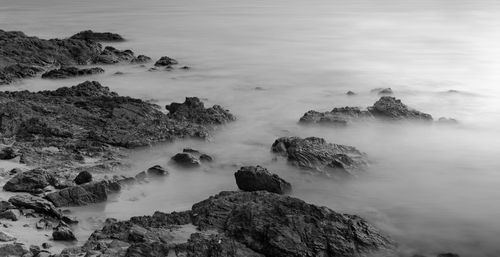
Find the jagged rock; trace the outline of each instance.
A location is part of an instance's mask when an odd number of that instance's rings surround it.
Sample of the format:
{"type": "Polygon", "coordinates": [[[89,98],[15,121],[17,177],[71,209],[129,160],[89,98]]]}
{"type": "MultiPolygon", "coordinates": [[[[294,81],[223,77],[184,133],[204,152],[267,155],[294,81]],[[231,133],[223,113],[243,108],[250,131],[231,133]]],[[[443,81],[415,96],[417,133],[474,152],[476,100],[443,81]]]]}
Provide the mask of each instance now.
{"type": "Polygon", "coordinates": [[[93,181],[92,180],[92,174],[87,171],[82,171],[75,177],[74,182],[77,185],[79,185],[93,181]]]}
{"type": "Polygon", "coordinates": [[[304,124],[313,124],[330,125],[343,126],[347,125],[349,121],[356,120],[366,118],[371,118],[371,114],[369,112],[358,107],[343,107],[339,108],[334,108],[332,111],[323,113],[311,110],[306,113],[300,118],[299,123],[304,124]]]}
{"type": "Polygon", "coordinates": [[[245,191],[257,191],[264,190],[270,192],[279,194],[283,194],[287,193],[291,191],[291,184],[281,178],[275,174],[271,174],[267,169],[260,166],[246,166],[240,168],[235,174],[236,183],[239,189],[245,191]]]}
{"type": "Polygon", "coordinates": [[[131,63],[135,64],[146,63],[151,61],[151,58],[147,56],[143,55],[138,55],[138,56],[132,59],[131,62],[131,63]]]}
{"type": "Polygon", "coordinates": [[[169,174],[169,172],[163,167],[159,165],[155,165],[147,170],[147,175],[150,176],[165,176],[169,174]]]}
{"type": "Polygon", "coordinates": [[[224,124],[235,120],[235,118],[229,111],[224,109],[220,105],[215,105],[209,108],[205,108],[203,103],[196,97],[186,97],[185,102],[183,103],[172,103],[166,106],[166,108],[169,112],[168,116],[173,119],[183,121],[193,122],[199,124],[224,124]]]}
{"type": "Polygon", "coordinates": [[[402,101],[393,97],[385,96],[379,99],[372,107],[369,107],[369,110],[375,117],[395,120],[406,119],[410,119],[428,121],[432,121],[432,116],[428,114],[417,111],[409,108],[401,102],[402,101]]]}
{"type": "Polygon", "coordinates": [[[16,238],[12,236],[7,234],[4,232],[0,231],[0,242],[4,242],[15,241],[16,239],[16,238]]]}
{"type": "Polygon", "coordinates": [[[0,257],[21,257],[30,252],[21,244],[17,243],[13,243],[11,244],[0,244],[0,257]]]}
{"type": "Polygon", "coordinates": [[[1,213],[0,214],[0,219],[8,219],[13,221],[17,221],[21,215],[20,211],[17,209],[9,209],[1,213]]]}
{"type": "Polygon", "coordinates": [[[87,64],[101,52],[101,45],[94,42],[72,39],[54,39],[46,40],[27,36],[23,33],[18,31],[8,31],[0,30],[0,63],[0,84],[8,84],[17,79],[33,77],[38,73],[43,71],[43,67],[55,65],[59,65],[66,66],[70,65],[87,64]]]}
{"type": "Polygon", "coordinates": [[[43,169],[33,169],[16,175],[8,181],[6,183],[3,188],[5,191],[18,192],[36,192],[48,186],[53,186],[57,184],[57,180],[53,174],[43,169]]]}
{"type": "Polygon", "coordinates": [[[71,39],[90,40],[104,42],[119,42],[124,41],[124,38],[120,35],[115,33],[105,32],[95,32],[91,30],[86,30],[78,33],[70,37],[71,39]]]}
{"type": "Polygon", "coordinates": [[[108,197],[108,193],[115,193],[119,191],[121,187],[117,182],[100,181],[98,182],[92,182],[71,187],[63,189],[59,191],[47,194],[45,198],[51,202],[57,207],[82,206],[90,204],[102,202],[106,201],[108,197]]]}
{"type": "Polygon", "coordinates": [[[328,143],[322,138],[312,137],[305,138],[293,137],[283,137],[276,140],[273,144],[271,148],[273,152],[281,155],[287,157],[288,162],[295,166],[305,169],[314,170],[328,176],[349,175],[354,171],[363,169],[366,165],[367,161],[364,153],[351,146],[328,143]]]}
{"type": "Polygon", "coordinates": [[[62,222],[56,227],[55,227],[53,231],[52,236],[55,241],[71,241],[76,240],[76,238],[73,233],[70,227],[64,223],[62,222]]]}
{"type": "Polygon", "coordinates": [[[184,167],[189,168],[196,167],[200,166],[200,160],[191,154],[189,153],[178,153],[172,157],[171,160],[175,162],[177,164],[184,167]]]}
{"type": "Polygon", "coordinates": [[[19,152],[14,149],[11,147],[5,147],[0,150],[0,160],[8,160],[16,158],[18,155],[19,157],[19,152]]]}
{"type": "Polygon", "coordinates": [[[36,212],[45,214],[59,219],[63,219],[64,215],[58,210],[55,207],[52,203],[47,200],[40,197],[35,196],[31,195],[15,195],[10,198],[9,201],[11,203],[16,207],[21,208],[34,209],[36,212]]]}
{"type": "Polygon", "coordinates": [[[393,94],[393,92],[391,88],[376,88],[371,90],[372,93],[378,93],[380,95],[389,95],[393,94]]]}
{"type": "Polygon", "coordinates": [[[119,50],[115,48],[110,46],[106,46],[104,49],[93,61],[94,64],[114,64],[124,62],[130,62],[135,59],[134,52],[130,50],[119,50]]]}
{"type": "Polygon", "coordinates": [[[90,68],[86,68],[80,69],[76,67],[62,67],[64,68],[54,69],[42,74],[41,78],[52,79],[61,79],[74,77],[90,75],[102,73],[104,73],[104,69],[98,67],[90,68]]]}
{"type": "Polygon", "coordinates": [[[166,67],[177,64],[179,63],[176,60],[166,56],[162,56],[154,65],[155,66],[168,66],[166,67]]]}
{"type": "MultiPolygon", "coordinates": [[[[93,233],[83,247],[74,252],[99,254],[104,252],[111,247],[111,240],[119,240],[131,245],[119,256],[167,256],[174,253],[181,254],[173,256],[222,256],[226,257],[243,256],[303,257],[320,256],[364,257],[375,255],[386,256],[394,250],[394,244],[376,229],[358,216],[337,213],[327,208],[308,204],[299,199],[263,191],[254,192],[222,192],[194,205],[191,211],[167,214],[158,212],[151,216],[134,217],[127,221],[117,222],[113,220],[107,220],[103,228],[93,233]],[[190,223],[196,226],[198,230],[191,234],[188,240],[184,242],[165,239],[179,228],[190,223]]],[[[118,247],[114,250],[119,251],[118,247]]]]}

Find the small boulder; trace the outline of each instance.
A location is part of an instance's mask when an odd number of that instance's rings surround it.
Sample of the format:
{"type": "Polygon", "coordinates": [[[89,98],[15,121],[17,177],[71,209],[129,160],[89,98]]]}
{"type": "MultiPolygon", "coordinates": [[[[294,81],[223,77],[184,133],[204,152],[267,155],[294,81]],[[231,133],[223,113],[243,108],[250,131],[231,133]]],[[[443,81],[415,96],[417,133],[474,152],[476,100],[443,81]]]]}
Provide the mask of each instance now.
{"type": "Polygon", "coordinates": [[[87,171],[83,171],[79,173],[74,180],[75,184],[79,185],[93,181],[92,180],[92,174],[87,171]]]}
{"type": "Polygon", "coordinates": [[[8,201],[18,208],[22,208],[33,209],[37,212],[61,219],[65,216],[58,210],[55,207],[52,203],[47,200],[40,197],[35,196],[31,195],[14,195],[8,201]]]}
{"type": "Polygon", "coordinates": [[[17,221],[21,215],[20,211],[17,209],[10,209],[5,211],[1,213],[0,214],[0,219],[8,219],[13,221],[17,221]]]}
{"type": "Polygon", "coordinates": [[[167,56],[163,56],[153,65],[156,66],[169,66],[174,65],[179,63],[174,59],[171,58],[167,56]]]}
{"type": "Polygon", "coordinates": [[[16,239],[16,238],[4,232],[0,231],[0,242],[4,242],[15,241],[16,239]]]}
{"type": "Polygon", "coordinates": [[[12,243],[10,244],[1,244],[0,247],[0,257],[19,257],[24,256],[24,255],[29,253],[29,252],[22,244],[16,243],[12,243]]]}
{"type": "Polygon", "coordinates": [[[165,176],[169,174],[169,172],[163,167],[159,165],[154,165],[156,166],[150,167],[147,171],[147,175],[150,176],[165,176]]]}
{"type": "Polygon", "coordinates": [[[234,174],[235,176],[236,182],[239,189],[245,191],[257,191],[264,190],[270,192],[279,194],[283,194],[287,193],[291,191],[291,184],[281,178],[275,174],[271,174],[267,169],[260,166],[246,166],[241,168],[234,174]]]}
{"type": "Polygon", "coordinates": [[[61,222],[58,226],[54,228],[52,235],[53,239],[56,241],[72,241],[76,240],[76,238],[71,229],[69,226],[62,222],[61,222]]]}
{"type": "Polygon", "coordinates": [[[177,164],[184,167],[189,168],[197,167],[200,166],[200,160],[191,154],[189,153],[179,153],[174,156],[170,159],[173,161],[177,164]]]}
{"type": "Polygon", "coordinates": [[[36,192],[50,185],[54,186],[57,182],[57,180],[53,174],[43,169],[34,169],[16,175],[8,181],[6,183],[3,187],[5,191],[18,192],[36,192]]]}
{"type": "Polygon", "coordinates": [[[19,157],[19,152],[11,147],[5,147],[1,149],[0,150],[0,160],[8,160],[16,158],[18,155],[19,157]]]}
{"type": "Polygon", "coordinates": [[[351,96],[356,95],[356,93],[352,91],[348,91],[346,94],[346,95],[351,96]]]}
{"type": "Polygon", "coordinates": [[[108,197],[108,193],[116,192],[120,190],[120,186],[117,182],[103,181],[97,182],[91,182],[84,184],[76,186],[66,188],[59,191],[48,194],[44,197],[51,202],[57,207],[80,206],[96,203],[102,202],[106,201],[108,197]]]}
{"type": "Polygon", "coordinates": [[[143,55],[138,55],[138,56],[132,59],[131,62],[133,64],[137,64],[150,62],[151,60],[151,58],[147,56],[143,55]]]}

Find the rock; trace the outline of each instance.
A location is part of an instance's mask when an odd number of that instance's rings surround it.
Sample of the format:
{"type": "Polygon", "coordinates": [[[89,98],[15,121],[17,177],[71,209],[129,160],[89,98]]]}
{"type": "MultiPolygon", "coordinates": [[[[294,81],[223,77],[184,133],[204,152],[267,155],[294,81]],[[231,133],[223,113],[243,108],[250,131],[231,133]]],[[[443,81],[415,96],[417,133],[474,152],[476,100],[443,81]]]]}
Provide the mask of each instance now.
{"type": "Polygon", "coordinates": [[[79,173],[74,180],[74,183],[78,185],[79,185],[93,181],[92,180],[92,174],[87,171],[83,171],[79,173]]]}
{"type": "Polygon", "coordinates": [[[169,174],[169,172],[163,167],[159,165],[155,165],[147,170],[147,175],[150,176],[165,176],[169,174]]]}
{"type": "Polygon", "coordinates": [[[332,126],[330,125],[341,126],[346,126],[350,122],[354,120],[358,120],[370,118],[373,116],[366,110],[363,110],[358,107],[341,107],[339,108],[335,108],[331,111],[323,113],[311,110],[306,113],[300,118],[299,123],[304,124],[316,124],[325,125],[332,126]]]}
{"type": "Polygon", "coordinates": [[[135,179],[138,181],[144,181],[147,177],[147,175],[145,171],[143,171],[139,173],[135,176],[135,179]]]}
{"type": "Polygon", "coordinates": [[[73,233],[69,226],[62,222],[55,228],[54,228],[52,236],[55,241],[72,241],[76,240],[76,238],[73,233]]]}
{"type": "Polygon", "coordinates": [[[96,64],[114,64],[126,62],[130,63],[130,62],[136,58],[133,51],[129,50],[119,50],[115,48],[110,46],[106,46],[102,52],[95,58],[93,59],[93,63],[96,64]]]}
{"type": "Polygon", "coordinates": [[[131,63],[136,64],[146,63],[151,61],[151,58],[147,56],[143,55],[138,55],[138,56],[132,59],[131,62],[131,63]]]}
{"type": "Polygon", "coordinates": [[[10,209],[15,209],[15,206],[10,203],[11,202],[5,201],[0,201],[0,212],[3,212],[10,209]]]}
{"type": "Polygon", "coordinates": [[[59,219],[63,219],[63,214],[58,210],[55,207],[51,202],[40,197],[35,196],[31,195],[14,195],[9,200],[15,207],[21,208],[34,209],[36,212],[48,215],[59,219]]]}
{"type": "Polygon", "coordinates": [[[191,168],[200,166],[200,160],[191,154],[189,153],[178,153],[170,159],[179,165],[187,168],[191,168]]]}
{"type": "Polygon", "coordinates": [[[409,108],[401,102],[402,101],[393,97],[385,96],[379,99],[373,106],[368,108],[371,114],[379,118],[395,120],[407,119],[427,121],[432,121],[432,116],[428,114],[417,111],[409,108]]]}
{"type": "Polygon", "coordinates": [[[184,66],[179,69],[185,70],[189,70],[192,68],[188,66],[184,66]]]}
{"type": "Polygon", "coordinates": [[[42,248],[47,249],[51,248],[52,246],[52,245],[46,242],[42,243],[42,248]]]}
{"type": "Polygon", "coordinates": [[[443,117],[440,117],[437,121],[437,123],[441,124],[450,125],[455,125],[459,123],[456,119],[443,117]]]}
{"type": "Polygon", "coordinates": [[[97,182],[91,182],[67,188],[63,189],[59,191],[47,194],[45,198],[51,202],[57,207],[82,206],[90,204],[103,202],[107,200],[109,193],[115,193],[120,190],[120,186],[117,182],[102,181],[97,182]]]}
{"type": "Polygon", "coordinates": [[[205,108],[203,103],[196,97],[187,97],[184,103],[172,103],[166,106],[166,108],[169,112],[168,116],[173,119],[183,121],[187,121],[199,124],[224,124],[235,120],[235,117],[226,110],[224,110],[220,105],[215,105],[209,108],[205,108]]]}
{"type": "Polygon", "coordinates": [[[18,151],[17,151],[11,147],[5,147],[0,150],[0,160],[8,160],[16,158],[19,154],[18,151]]]}
{"type": "Polygon", "coordinates": [[[367,162],[365,154],[354,147],[350,146],[328,143],[323,138],[311,137],[306,138],[292,137],[283,137],[276,140],[271,147],[272,152],[285,156],[290,164],[304,169],[313,170],[327,176],[350,175],[353,171],[361,170],[365,167],[367,162]]]}
{"type": "Polygon", "coordinates": [[[179,63],[176,60],[166,56],[162,56],[154,65],[155,66],[169,66],[174,65],[179,63]]]}
{"type": "Polygon", "coordinates": [[[41,251],[40,247],[35,245],[30,245],[29,249],[30,251],[33,255],[33,256],[37,256],[41,251]]]}
{"type": "Polygon", "coordinates": [[[105,32],[95,32],[91,30],[86,30],[78,33],[70,37],[70,39],[88,40],[104,42],[119,42],[124,41],[124,38],[120,35],[115,33],[105,32]]]}
{"type": "Polygon", "coordinates": [[[393,94],[393,92],[391,88],[376,88],[371,90],[372,93],[378,93],[380,95],[389,95],[393,94]]]}
{"type": "Polygon", "coordinates": [[[6,31],[0,30],[0,45],[2,45],[0,52],[0,84],[8,84],[18,79],[33,77],[38,73],[43,71],[43,67],[58,65],[65,66],[87,64],[93,59],[101,53],[101,45],[94,42],[72,39],[53,39],[47,40],[34,37],[30,37],[21,32],[15,31],[6,31]]]}
{"type": "Polygon", "coordinates": [[[21,257],[30,252],[21,244],[17,243],[13,243],[11,244],[0,244],[0,257],[21,257]]]}
{"type": "Polygon", "coordinates": [[[122,256],[166,256],[174,252],[179,256],[200,256],[204,257],[217,256],[231,257],[238,256],[271,256],[276,257],[295,256],[299,257],[322,256],[362,257],[373,256],[390,256],[394,248],[393,242],[364,220],[357,216],[337,213],[325,207],[319,207],[291,197],[262,191],[254,192],[222,192],[194,205],[191,211],[167,214],[158,212],[151,216],[134,217],[127,221],[107,221],[102,229],[94,232],[79,252],[99,254],[110,248],[110,241],[118,240],[131,244],[122,256]],[[192,224],[196,227],[186,241],[175,241],[162,239],[167,235],[171,235],[187,224],[192,224]]]}
{"type": "Polygon", "coordinates": [[[102,73],[104,73],[104,69],[98,67],[90,68],[86,68],[80,69],[76,67],[62,67],[64,68],[50,70],[50,71],[43,73],[41,77],[43,78],[50,79],[61,79],[75,77],[81,76],[92,75],[102,73]]]}
{"type": "Polygon", "coordinates": [[[44,229],[51,228],[52,226],[51,222],[44,218],[40,219],[35,225],[36,229],[41,229],[39,230],[44,229]]]}
{"type": "Polygon", "coordinates": [[[3,188],[5,191],[18,192],[35,192],[48,186],[52,185],[56,185],[57,180],[53,174],[43,169],[34,169],[16,175],[8,181],[6,183],[3,188]]]}
{"type": "Polygon", "coordinates": [[[0,214],[0,219],[8,219],[13,221],[17,221],[21,215],[20,211],[17,209],[10,209],[5,211],[1,213],[0,214]]]}
{"type": "Polygon", "coordinates": [[[213,161],[213,157],[212,157],[209,155],[205,154],[201,154],[199,158],[201,160],[199,161],[206,162],[211,162],[213,161]]]}
{"type": "Polygon", "coordinates": [[[270,192],[279,194],[283,194],[287,193],[291,191],[291,184],[281,178],[275,174],[271,174],[267,169],[260,166],[246,166],[240,168],[235,174],[236,183],[239,189],[245,191],[257,191],[264,190],[270,192]]]}
{"type": "Polygon", "coordinates": [[[346,94],[346,95],[351,96],[356,95],[356,93],[352,91],[348,91],[346,94]]]}
{"type": "Polygon", "coordinates": [[[16,238],[1,231],[0,232],[0,242],[4,242],[15,241],[16,239],[16,238]]]}

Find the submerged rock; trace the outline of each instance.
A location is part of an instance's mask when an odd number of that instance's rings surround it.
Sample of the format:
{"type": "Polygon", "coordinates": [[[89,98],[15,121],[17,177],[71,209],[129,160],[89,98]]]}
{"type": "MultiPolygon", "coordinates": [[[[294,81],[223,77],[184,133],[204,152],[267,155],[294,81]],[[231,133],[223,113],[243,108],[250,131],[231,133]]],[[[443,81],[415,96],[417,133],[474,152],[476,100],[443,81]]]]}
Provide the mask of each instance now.
{"type": "Polygon", "coordinates": [[[110,250],[121,253],[125,256],[195,256],[201,257],[218,256],[230,257],[239,256],[273,256],[277,257],[294,256],[300,257],[325,256],[362,257],[384,252],[389,253],[394,247],[392,241],[383,235],[375,228],[357,216],[337,213],[327,208],[308,204],[298,199],[262,191],[255,192],[223,192],[194,205],[190,211],[168,214],[157,212],[152,216],[134,217],[127,221],[117,222],[109,219],[102,229],[94,232],[84,246],[80,248],[79,253],[102,253],[110,250]],[[187,224],[193,224],[197,228],[184,240],[171,240],[173,234],[187,224]],[[121,244],[111,242],[117,239],[121,244]]]}
{"type": "Polygon", "coordinates": [[[165,176],[169,174],[168,170],[167,170],[163,167],[159,165],[155,165],[155,166],[148,168],[147,171],[146,170],[148,176],[154,176],[158,177],[165,176]]]}
{"type": "Polygon", "coordinates": [[[376,88],[371,90],[372,93],[378,93],[380,95],[391,95],[393,94],[393,90],[390,88],[376,88]]]}
{"type": "Polygon", "coordinates": [[[205,108],[203,102],[201,102],[199,98],[195,97],[186,97],[185,102],[183,103],[172,103],[165,108],[169,111],[168,117],[175,120],[186,121],[195,123],[200,124],[224,124],[235,120],[235,118],[229,111],[224,109],[220,105],[215,105],[209,108],[205,108]]]}
{"type": "Polygon", "coordinates": [[[53,79],[61,79],[74,77],[90,75],[102,73],[104,73],[103,69],[98,67],[90,68],[86,68],[80,69],[76,67],[62,67],[64,68],[54,69],[42,74],[42,78],[53,79]]]}
{"type": "Polygon", "coordinates": [[[322,138],[312,137],[305,138],[293,137],[283,137],[276,140],[271,147],[272,152],[285,156],[290,164],[305,169],[314,170],[322,174],[330,176],[349,175],[353,172],[364,168],[367,162],[365,154],[354,147],[350,146],[328,143],[322,138]]]}
{"type": "Polygon", "coordinates": [[[393,97],[385,96],[379,99],[372,107],[369,107],[369,110],[375,117],[396,120],[407,119],[427,121],[432,121],[432,116],[429,114],[423,113],[419,111],[411,109],[407,106],[401,102],[402,101],[393,97]]]}
{"type": "Polygon", "coordinates": [[[91,30],[86,30],[78,33],[70,37],[70,39],[90,40],[94,41],[109,42],[119,42],[124,41],[124,38],[120,35],[115,33],[105,32],[95,32],[91,30]]]}
{"type": "Polygon", "coordinates": [[[283,194],[287,193],[291,191],[291,184],[281,178],[275,174],[271,174],[267,169],[260,166],[246,166],[240,168],[235,174],[236,183],[239,189],[245,191],[257,191],[264,190],[270,192],[279,194],[283,194]]]}
{"type": "Polygon", "coordinates": [[[132,62],[130,63],[137,64],[146,63],[151,61],[151,58],[147,56],[143,55],[139,55],[130,61],[132,62]]]}
{"type": "Polygon", "coordinates": [[[304,124],[316,124],[327,125],[346,126],[349,122],[353,120],[357,120],[365,118],[370,118],[372,117],[371,113],[358,107],[341,107],[339,108],[335,108],[329,112],[323,112],[323,113],[311,110],[306,113],[300,118],[299,123],[304,124]]]}
{"type": "Polygon", "coordinates": [[[5,191],[18,192],[36,192],[46,187],[51,185],[53,186],[57,184],[57,180],[53,174],[43,169],[35,169],[20,173],[16,175],[8,181],[6,183],[3,188],[5,191]]]}
{"type": "Polygon", "coordinates": [[[90,182],[92,181],[92,174],[87,171],[82,171],[75,177],[74,182],[77,186],[78,185],[90,182]]]}
{"type": "Polygon", "coordinates": [[[171,58],[167,56],[163,56],[153,65],[156,66],[169,66],[174,65],[179,63],[174,59],[171,58]]]}
{"type": "Polygon", "coordinates": [[[177,164],[183,167],[189,168],[198,167],[200,166],[200,161],[198,158],[193,155],[189,153],[178,153],[172,157],[171,160],[175,162],[177,164]]]}
{"type": "Polygon", "coordinates": [[[348,91],[346,94],[346,95],[351,96],[356,95],[356,93],[352,91],[348,91]]]}

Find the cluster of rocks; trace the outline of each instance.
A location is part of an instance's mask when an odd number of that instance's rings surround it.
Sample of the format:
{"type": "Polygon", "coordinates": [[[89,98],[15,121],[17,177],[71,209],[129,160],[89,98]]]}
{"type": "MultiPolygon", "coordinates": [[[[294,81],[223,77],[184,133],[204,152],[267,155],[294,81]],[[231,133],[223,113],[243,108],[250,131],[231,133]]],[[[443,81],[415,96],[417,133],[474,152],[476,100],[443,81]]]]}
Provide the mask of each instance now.
{"type": "Polygon", "coordinates": [[[188,148],[184,148],[182,153],[178,153],[171,158],[171,161],[176,164],[182,167],[189,168],[199,167],[200,166],[202,162],[212,162],[214,158],[207,154],[203,153],[200,152],[200,151],[188,148]]]}
{"type": "Polygon", "coordinates": [[[431,115],[410,108],[394,97],[387,96],[383,96],[372,106],[365,109],[358,107],[345,107],[335,108],[331,111],[325,112],[320,112],[312,110],[307,112],[300,118],[299,123],[304,124],[338,125],[343,126],[347,125],[350,122],[357,120],[368,119],[372,119],[374,118],[384,120],[414,120],[427,122],[431,122],[433,119],[431,115]]]}
{"type": "Polygon", "coordinates": [[[49,71],[42,74],[41,78],[52,79],[62,79],[66,78],[82,76],[91,75],[102,73],[104,73],[103,69],[98,67],[90,68],[86,68],[80,69],[76,67],[62,67],[64,68],[54,69],[49,71]]]}

